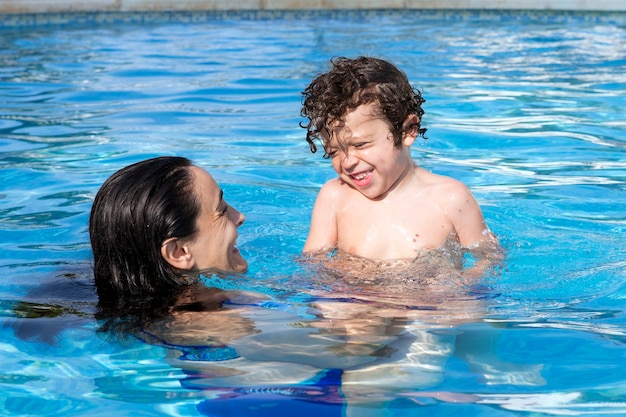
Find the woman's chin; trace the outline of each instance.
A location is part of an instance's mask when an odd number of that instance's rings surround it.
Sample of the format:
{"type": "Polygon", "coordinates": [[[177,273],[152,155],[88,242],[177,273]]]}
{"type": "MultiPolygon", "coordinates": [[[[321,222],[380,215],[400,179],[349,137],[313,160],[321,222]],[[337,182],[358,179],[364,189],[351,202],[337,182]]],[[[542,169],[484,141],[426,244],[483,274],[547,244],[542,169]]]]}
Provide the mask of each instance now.
{"type": "Polygon", "coordinates": [[[241,257],[239,258],[241,259],[237,262],[236,267],[236,272],[246,273],[244,272],[246,272],[248,268],[248,264],[246,260],[241,257]]]}
{"type": "Polygon", "coordinates": [[[233,248],[233,255],[231,260],[231,264],[234,272],[240,272],[242,273],[247,271],[248,267],[248,263],[243,257],[240,252],[237,248],[233,248]]]}

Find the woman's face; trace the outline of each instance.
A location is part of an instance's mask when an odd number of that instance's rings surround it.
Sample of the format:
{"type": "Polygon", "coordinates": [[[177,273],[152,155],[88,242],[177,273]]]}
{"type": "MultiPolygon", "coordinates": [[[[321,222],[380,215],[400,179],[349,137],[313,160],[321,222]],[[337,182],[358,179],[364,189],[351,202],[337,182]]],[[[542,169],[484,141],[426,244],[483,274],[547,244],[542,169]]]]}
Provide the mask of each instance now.
{"type": "Polygon", "coordinates": [[[237,228],[245,221],[245,216],[227,204],[223,198],[222,190],[208,172],[201,168],[194,166],[190,168],[194,179],[194,191],[200,203],[200,211],[197,221],[197,232],[193,240],[185,243],[192,255],[194,260],[193,270],[208,270],[215,269],[227,272],[245,272],[248,265],[235,245],[238,235],[237,228]]]}

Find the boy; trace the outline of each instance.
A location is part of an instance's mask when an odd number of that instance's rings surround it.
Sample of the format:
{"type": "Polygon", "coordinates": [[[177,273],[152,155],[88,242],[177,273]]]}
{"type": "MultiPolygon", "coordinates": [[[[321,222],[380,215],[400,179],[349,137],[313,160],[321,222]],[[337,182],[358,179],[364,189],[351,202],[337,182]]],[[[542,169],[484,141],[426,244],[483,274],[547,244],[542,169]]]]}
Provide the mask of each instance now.
{"type": "Polygon", "coordinates": [[[316,152],[315,140],[320,140],[324,148],[326,158],[330,158],[338,177],[329,181],[321,188],[314,206],[309,234],[303,252],[321,252],[337,249],[360,257],[377,260],[413,259],[422,251],[444,247],[450,240],[473,250],[484,249],[499,251],[497,240],[486,226],[481,210],[468,188],[457,180],[428,172],[415,164],[410,153],[410,147],[419,135],[423,136],[426,130],[420,127],[423,99],[419,91],[412,88],[405,74],[393,65],[383,60],[367,57],[351,59],[341,57],[331,60],[332,68],[329,72],[318,75],[303,92],[303,106],[301,114],[310,120],[305,126],[311,151],[316,152]]]}

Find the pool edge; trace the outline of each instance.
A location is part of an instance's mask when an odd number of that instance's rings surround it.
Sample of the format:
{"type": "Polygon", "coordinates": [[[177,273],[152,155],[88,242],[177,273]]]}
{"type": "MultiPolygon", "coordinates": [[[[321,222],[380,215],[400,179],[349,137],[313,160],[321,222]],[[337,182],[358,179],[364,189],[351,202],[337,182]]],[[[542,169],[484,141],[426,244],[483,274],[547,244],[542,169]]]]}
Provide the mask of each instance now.
{"type": "Polygon", "coordinates": [[[336,10],[359,9],[428,9],[441,10],[445,9],[456,10],[520,10],[607,11],[615,12],[626,11],[626,3],[620,0],[572,0],[565,2],[558,0],[527,0],[520,5],[519,0],[239,0],[235,2],[230,0],[35,0],[3,0],[0,4],[0,14],[49,13],[104,12],[149,12],[172,11],[237,11],[272,10],[336,10]]]}

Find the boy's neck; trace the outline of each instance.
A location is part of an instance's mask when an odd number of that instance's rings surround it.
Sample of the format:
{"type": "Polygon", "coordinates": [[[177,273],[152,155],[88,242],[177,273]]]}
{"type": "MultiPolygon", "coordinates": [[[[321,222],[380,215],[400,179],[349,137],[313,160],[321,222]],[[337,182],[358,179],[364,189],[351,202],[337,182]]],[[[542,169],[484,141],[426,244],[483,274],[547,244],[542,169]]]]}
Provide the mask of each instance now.
{"type": "Polygon", "coordinates": [[[407,167],[403,170],[401,174],[397,179],[384,193],[377,197],[371,200],[378,201],[383,200],[387,198],[390,194],[394,194],[403,190],[405,186],[412,182],[413,178],[412,174],[419,168],[415,162],[411,158],[410,164],[407,164],[407,167]]]}

